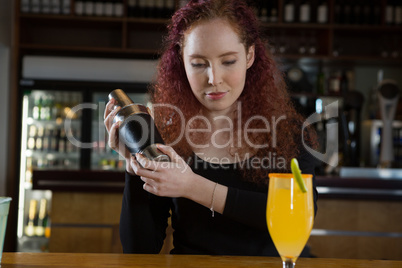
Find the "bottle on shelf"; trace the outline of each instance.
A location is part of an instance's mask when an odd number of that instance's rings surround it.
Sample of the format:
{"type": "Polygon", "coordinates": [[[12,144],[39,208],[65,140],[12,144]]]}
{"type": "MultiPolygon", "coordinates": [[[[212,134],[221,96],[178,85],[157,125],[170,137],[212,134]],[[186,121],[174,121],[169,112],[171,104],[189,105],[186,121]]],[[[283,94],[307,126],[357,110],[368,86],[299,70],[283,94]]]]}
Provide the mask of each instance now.
{"type": "Polygon", "coordinates": [[[104,14],[105,16],[109,16],[109,17],[114,15],[114,2],[111,0],[106,0],[104,4],[104,14]]]}
{"type": "Polygon", "coordinates": [[[393,0],[388,0],[385,9],[385,22],[387,25],[391,25],[394,24],[395,7],[394,3],[395,4],[393,0]]]}
{"type": "Polygon", "coordinates": [[[61,9],[61,0],[51,0],[51,13],[54,14],[59,14],[61,9]]]}
{"type": "Polygon", "coordinates": [[[324,95],[326,94],[325,83],[325,74],[323,70],[322,63],[320,60],[319,67],[316,80],[316,91],[317,95],[324,95]]]}
{"type": "Polygon", "coordinates": [[[351,23],[356,24],[362,24],[363,22],[363,18],[362,9],[363,3],[362,5],[361,1],[355,1],[353,5],[352,6],[352,10],[351,23]]]}
{"type": "Polygon", "coordinates": [[[278,21],[278,11],[277,2],[273,1],[271,4],[269,11],[269,21],[272,23],[277,23],[278,21]]]}
{"type": "Polygon", "coordinates": [[[299,8],[299,22],[303,23],[307,23],[311,22],[311,5],[310,1],[306,0],[303,0],[299,8]]]}
{"type": "Polygon", "coordinates": [[[44,132],[44,128],[43,126],[39,126],[38,128],[36,137],[35,142],[35,150],[39,151],[43,150],[43,144],[44,132]]]}
{"type": "Polygon", "coordinates": [[[31,9],[30,0],[21,0],[20,9],[21,12],[23,13],[27,13],[31,12],[31,9]]]}
{"type": "Polygon", "coordinates": [[[328,22],[328,7],[327,0],[321,0],[317,8],[317,23],[324,24],[328,22]]]}
{"type": "Polygon", "coordinates": [[[28,150],[33,150],[35,149],[36,141],[35,143],[37,128],[35,125],[30,125],[28,134],[27,147],[28,150]]]}
{"type": "Polygon", "coordinates": [[[378,1],[373,0],[373,4],[372,5],[373,9],[372,13],[372,17],[371,21],[374,22],[371,24],[380,25],[381,23],[381,3],[378,1]]]}
{"type": "Polygon", "coordinates": [[[263,22],[268,22],[269,18],[268,17],[268,11],[267,7],[262,7],[261,9],[261,13],[259,17],[259,19],[263,22]]]}
{"type": "Polygon", "coordinates": [[[155,13],[155,0],[147,0],[145,6],[145,12],[144,17],[149,18],[154,18],[156,17],[154,13],[155,13]]]}
{"type": "Polygon", "coordinates": [[[40,0],[31,0],[31,12],[34,13],[40,13],[41,7],[41,5],[40,0]]]}
{"type": "Polygon", "coordinates": [[[34,96],[34,105],[32,111],[32,115],[33,119],[38,120],[42,119],[41,118],[42,100],[42,96],[41,96],[37,94],[37,95],[34,96]]]}
{"type": "Polygon", "coordinates": [[[162,18],[164,14],[164,0],[155,0],[154,7],[154,17],[157,18],[162,18]]]}
{"type": "Polygon", "coordinates": [[[45,236],[45,229],[47,225],[47,200],[44,198],[43,197],[40,201],[39,207],[38,218],[37,223],[35,227],[35,235],[38,236],[45,236]]]}
{"type": "Polygon", "coordinates": [[[25,180],[26,183],[32,184],[32,179],[33,163],[33,158],[31,157],[27,157],[26,162],[25,180]]]}
{"type": "Polygon", "coordinates": [[[104,14],[104,2],[106,1],[102,0],[96,0],[95,3],[94,10],[94,14],[97,16],[103,16],[104,14]]]}
{"type": "Polygon", "coordinates": [[[352,20],[352,7],[350,1],[347,0],[343,2],[342,20],[342,22],[340,23],[346,24],[350,24],[352,20]]]}
{"type": "Polygon", "coordinates": [[[342,4],[341,0],[335,0],[334,7],[334,23],[337,24],[341,24],[343,22],[342,9],[342,4]]]}
{"type": "Polygon", "coordinates": [[[285,0],[284,9],[284,22],[291,23],[295,22],[295,6],[294,1],[290,0],[286,1],[285,0]]]}
{"type": "Polygon", "coordinates": [[[395,14],[394,15],[394,21],[395,25],[402,25],[402,2],[400,1],[397,3],[396,4],[394,10],[395,14]]]}
{"type": "Polygon", "coordinates": [[[33,199],[31,199],[30,202],[28,214],[28,220],[24,230],[26,236],[31,237],[35,235],[35,228],[37,220],[37,200],[33,199]]]}
{"type": "Polygon", "coordinates": [[[40,116],[40,120],[49,120],[51,115],[50,114],[51,109],[50,104],[50,100],[48,95],[43,95],[42,100],[42,104],[40,116]]]}
{"type": "Polygon", "coordinates": [[[61,94],[57,92],[54,95],[53,100],[54,98],[54,104],[52,107],[52,112],[51,110],[52,115],[52,119],[56,120],[56,123],[60,124],[62,119],[62,109],[61,94]]]}
{"type": "Polygon", "coordinates": [[[364,24],[366,25],[371,23],[371,9],[372,7],[370,3],[372,1],[363,1],[362,12],[362,24],[364,24]]]}
{"type": "Polygon", "coordinates": [[[70,109],[71,111],[71,106],[69,100],[70,102],[70,97],[69,93],[65,92],[62,95],[62,118],[63,120],[69,117],[71,118],[70,109]]]}
{"type": "Polygon", "coordinates": [[[51,134],[50,129],[46,127],[44,130],[44,134],[42,144],[42,149],[43,151],[48,152],[50,149],[51,138],[51,134]]]}
{"type": "Polygon", "coordinates": [[[317,40],[316,33],[313,31],[311,31],[309,40],[307,44],[308,45],[307,50],[310,55],[315,55],[317,52],[317,40]]]}
{"type": "Polygon", "coordinates": [[[49,14],[51,11],[50,0],[41,0],[41,5],[40,12],[44,14],[49,14]]]}
{"type": "Polygon", "coordinates": [[[127,17],[136,17],[136,15],[137,1],[135,0],[128,0],[127,3],[127,17]]]}
{"type": "MultiPolygon", "coordinates": [[[[75,109],[77,105],[79,105],[81,103],[80,99],[80,93],[72,93],[70,94],[71,102],[71,106],[69,106],[73,109],[75,109]]],[[[72,115],[72,119],[76,119],[80,118],[82,114],[82,110],[81,109],[77,109],[72,115]]]]}
{"type": "Polygon", "coordinates": [[[168,18],[171,17],[175,10],[175,0],[166,0],[165,3],[165,8],[166,12],[164,17],[168,18]]]}
{"type": "Polygon", "coordinates": [[[138,17],[139,17],[143,18],[147,16],[148,12],[147,7],[148,9],[148,5],[146,0],[138,0],[138,17]]]}
{"type": "Polygon", "coordinates": [[[59,128],[58,139],[58,152],[61,153],[65,153],[66,151],[67,138],[66,135],[65,130],[66,129],[62,128],[60,130],[59,128]]]}
{"type": "Polygon", "coordinates": [[[68,141],[68,136],[73,137],[74,137],[74,132],[76,132],[72,129],[68,129],[70,130],[67,130],[66,137],[66,153],[72,153],[76,151],[77,147],[69,140],[68,141]]]}
{"type": "Polygon", "coordinates": [[[94,1],[92,0],[84,0],[84,15],[87,16],[93,16],[94,14],[94,1]]]}
{"type": "Polygon", "coordinates": [[[297,49],[299,54],[303,55],[304,54],[307,52],[307,42],[306,35],[305,31],[301,31],[299,44],[298,45],[298,49],[297,49]]]}
{"type": "Polygon", "coordinates": [[[49,166],[49,161],[47,157],[45,156],[41,156],[37,158],[37,168],[42,169],[44,168],[48,168],[49,166]]]}
{"type": "Polygon", "coordinates": [[[70,15],[71,13],[71,0],[62,0],[61,11],[62,14],[66,15],[70,15]]]}
{"type": "Polygon", "coordinates": [[[84,13],[84,1],[82,0],[76,0],[75,3],[74,10],[74,14],[80,16],[82,16],[84,13]]]}
{"type": "Polygon", "coordinates": [[[392,44],[391,49],[390,56],[395,59],[400,57],[402,55],[401,44],[402,39],[396,36],[395,35],[392,39],[392,44]]]}
{"type": "Polygon", "coordinates": [[[53,127],[46,127],[45,129],[43,141],[43,151],[48,152],[50,152],[54,151],[55,135],[55,133],[53,127]]]}
{"type": "Polygon", "coordinates": [[[46,223],[45,227],[45,231],[44,235],[46,238],[50,238],[51,232],[51,216],[49,211],[47,211],[45,225],[46,223]]]}
{"type": "Polygon", "coordinates": [[[57,151],[58,146],[57,133],[58,135],[57,130],[58,129],[53,129],[53,127],[50,131],[50,151],[55,152],[57,151]]]}
{"type": "Polygon", "coordinates": [[[340,83],[339,72],[332,72],[332,73],[328,80],[328,94],[331,95],[337,96],[340,95],[340,83]]]}
{"type": "Polygon", "coordinates": [[[115,0],[114,5],[114,16],[117,17],[123,17],[124,13],[124,11],[123,0],[115,0]]]}

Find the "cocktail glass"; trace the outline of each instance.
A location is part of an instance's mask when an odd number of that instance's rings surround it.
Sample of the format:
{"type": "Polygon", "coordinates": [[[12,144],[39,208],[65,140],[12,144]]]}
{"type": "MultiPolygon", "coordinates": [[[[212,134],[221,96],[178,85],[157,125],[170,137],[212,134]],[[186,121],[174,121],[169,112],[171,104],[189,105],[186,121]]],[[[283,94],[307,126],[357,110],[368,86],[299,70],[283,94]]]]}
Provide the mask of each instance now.
{"type": "Polygon", "coordinates": [[[283,268],[293,268],[297,259],[305,246],[312,230],[314,218],[314,207],[312,189],[312,175],[303,173],[302,178],[307,188],[307,192],[302,192],[293,175],[285,173],[269,173],[269,186],[266,213],[267,224],[270,235],[281,257],[283,264],[283,268]]]}

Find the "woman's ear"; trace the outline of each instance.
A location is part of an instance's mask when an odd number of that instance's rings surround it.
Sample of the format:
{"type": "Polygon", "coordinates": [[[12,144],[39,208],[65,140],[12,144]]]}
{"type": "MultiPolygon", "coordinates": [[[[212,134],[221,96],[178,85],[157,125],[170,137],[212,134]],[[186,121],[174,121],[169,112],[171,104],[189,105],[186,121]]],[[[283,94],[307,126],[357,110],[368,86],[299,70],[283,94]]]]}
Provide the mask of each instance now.
{"type": "Polygon", "coordinates": [[[254,61],[255,57],[255,46],[253,45],[249,47],[247,55],[247,69],[251,67],[254,61]]]}

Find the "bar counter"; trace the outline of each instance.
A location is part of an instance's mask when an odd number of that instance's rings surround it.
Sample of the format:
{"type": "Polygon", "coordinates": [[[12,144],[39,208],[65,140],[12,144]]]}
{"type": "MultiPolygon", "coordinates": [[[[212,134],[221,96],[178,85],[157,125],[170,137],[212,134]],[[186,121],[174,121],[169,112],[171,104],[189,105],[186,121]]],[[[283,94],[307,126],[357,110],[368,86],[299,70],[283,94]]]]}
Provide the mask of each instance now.
{"type": "MultiPolygon", "coordinates": [[[[243,267],[253,267],[276,268],[282,267],[280,258],[266,257],[226,256],[185,255],[164,255],[166,254],[152,255],[122,254],[70,253],[3,253],[3,259],[1,264],[1,268],[32,268],[63,267],[72,267],[76,268],[85,267],[95,267],[100,268],[105,267],[109,268],[132,267],[151,267],[155,268],[164,267],[201,267],[205,268],[212,267],[232,268],[243,267]]],[[[346,259],[306,258],[300,258],[296,263],[296,268],[351,268],[355,267],[362,268],[398,268],[402,267],[402,261],[370,260],[346,259]]]]}
{"type": "MultiPolygon", "coordinates": [[[[311,255],[321,258],[402,260],[402,212],[402,182],[401,178],[389,179],[359,178],[327,176],[317,176],[317,189],[319,193],[318,204],[318,210],[311,236],[307,244],[310,248],[311,255]]],[[[33,189],[52,190],[52,233],[49,243],[49,252],[102,253],[122,253],[119,236],[119,223],[123,189],[124,185],[124,173],[108,171],[89,171],[33,170],[33,189]]],[[[170,253],[173,229],[169,226],[167,233],[167,241],[161,253],[170,253]]]]}

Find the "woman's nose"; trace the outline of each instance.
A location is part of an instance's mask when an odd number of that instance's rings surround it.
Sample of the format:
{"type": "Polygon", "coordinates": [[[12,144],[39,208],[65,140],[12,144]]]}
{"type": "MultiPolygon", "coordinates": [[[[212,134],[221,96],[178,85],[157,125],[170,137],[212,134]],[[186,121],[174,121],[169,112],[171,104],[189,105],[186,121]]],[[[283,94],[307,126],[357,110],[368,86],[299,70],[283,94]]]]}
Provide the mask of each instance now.
{"type": "Polygon", "coordinates": [[[222,76],[219,71],[218,68],[214,67],[210,67],[208,73],[208,84],[215,86],[222,83],[222,76]]]}

